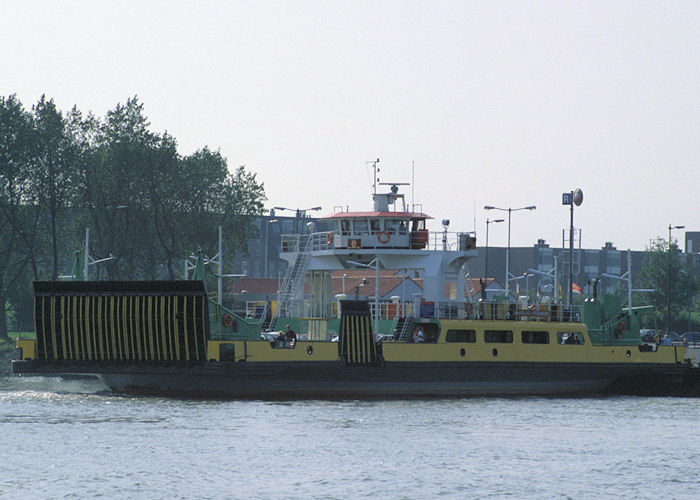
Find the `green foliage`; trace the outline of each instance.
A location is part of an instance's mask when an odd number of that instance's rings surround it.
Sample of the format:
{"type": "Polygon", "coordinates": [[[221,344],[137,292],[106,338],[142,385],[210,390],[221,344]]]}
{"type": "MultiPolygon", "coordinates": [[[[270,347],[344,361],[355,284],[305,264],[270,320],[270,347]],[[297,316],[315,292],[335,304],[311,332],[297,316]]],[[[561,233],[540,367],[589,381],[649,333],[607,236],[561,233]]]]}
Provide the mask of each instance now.
{"type": "MultiPolygon", "coordinates": [[[[263,185],[243,166],[230,173],[226,159],[221,154],[205,147],[183,158],[178,152],[176,140],[166,132],[153,133],[140,101],[134,97],[118,105],[103,118],[83,114],[76,107],[64,114],[44,95],[28,112],[15,95],[0,98],[0,304],[9,303],[18,322],[25,322],[32,309],[26,303],[31,294],[30,282],[36,279],[54,279],[71,271],[75,251],[82,248],[86,227],[90,227],[90,254],[99,258],[114,256],[113,260],[90,270],[90,279],[173,279],[181,276],[183,261],[201,245],[210,256],[217,252],[217,226],[223,225],[227,257],[246,249],[245,242],[253,234],[250,215],[261,214],[265,197],[263,185]]],[[[3,307],[0,311],[0,339],[5,338],[8,331],[3,307]]]]}
{"type": "Polygon", "coordinates": [[[28,210],[24,207],[31,206],[33,193],[32,187],[36,153],[36,132],[31,114],[25,110],[15,95],[5,98],[0,96],[0,305],[0,340],[7,338],[7,323],[4,306],[9,293],[21,278],[31,257],[29,247],[33,242],[26,229],[38,223],[37,210],[28,210]]]}
{"type": "Polygon", "coordinates": [[[688,330],[688,314],[691,313],[691,328],[693,327],[692,314],[698,307],[697,295],[699,283],[698,272],[693,264],[692,257],[679,251],[678,245],[674,242],[669,245],[668,241],[661,239],[656,239],[646,250],[643,266],[640,273],[640,282],[642,287],[654,289],[654,292],[647,294],[646,298],[651,301],[655,311],[645,313],[643,317],[644,326],[666,330],[666,319],[669,318],[670,329],[681,332],[688,330]],[[668,313],[669,296],[670,298],[670,317],[668,313]]]}

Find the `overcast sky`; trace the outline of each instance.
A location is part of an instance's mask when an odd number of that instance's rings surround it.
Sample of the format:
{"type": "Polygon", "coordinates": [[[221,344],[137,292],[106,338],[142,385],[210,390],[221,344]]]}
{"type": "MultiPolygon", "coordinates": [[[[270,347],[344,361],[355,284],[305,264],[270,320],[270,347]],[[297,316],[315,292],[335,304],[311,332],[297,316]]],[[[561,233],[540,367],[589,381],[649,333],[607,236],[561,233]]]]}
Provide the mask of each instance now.
{"type": "MultiPolygon", "coordinates": [[[[575,225],[582,229],[583,247],[596,248],[611,240],[618,248],[644,249],[652,238],[668,236],[668,223],[700,231],[700,8],[698,2],[527,1],[319,1],[56,1],[0,0],[0,96],[16,93],[28,109],[45,93],[65,112],[73,106],[100,116],[137,94],[155,132],[167,131],[177,139],[181,155],[205,146],[221,150],[231,169],[244,164],[264,183],[270,206],[305,208],[321,205],[325,214],[342,204],[356,210],[370,209],[371,182],[365,162],[380,158],[381,181],[410,182],[415,162],[415,202],[436,219],[450,218],[452,231],[476,229],[482,245],[486,218],[500,215],[482,210],[485,204],[508,208],[536,204],[537,211],[512,214],[512,246],[530,246],[543,237],[553,246],[562,246],[562,230],[569,226],[569,209],[561,204],[561,193],[580,187],[584,193],[583,205],[575,209],[575,225]]],[[[506,245],[507,225],[490,226],[489,245],[506,245]]]]}

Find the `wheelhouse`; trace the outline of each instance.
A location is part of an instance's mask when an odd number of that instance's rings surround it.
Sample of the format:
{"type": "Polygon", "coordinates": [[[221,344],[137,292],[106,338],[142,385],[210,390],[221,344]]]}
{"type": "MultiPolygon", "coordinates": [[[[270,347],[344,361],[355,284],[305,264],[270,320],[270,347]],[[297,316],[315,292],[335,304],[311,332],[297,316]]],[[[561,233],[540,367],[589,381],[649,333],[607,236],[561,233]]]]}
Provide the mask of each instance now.
{"type": "Polygon", "coordinates": [[[365,248],[422,249],[427,247],[429,234],[426,225],[426,220],[432,218],[425,214],[410,212],[340,212],[325,218],[330,221],[332,230],[329,234],[328,242],[331,247],[337,249],[356,249],[365,248]]]}

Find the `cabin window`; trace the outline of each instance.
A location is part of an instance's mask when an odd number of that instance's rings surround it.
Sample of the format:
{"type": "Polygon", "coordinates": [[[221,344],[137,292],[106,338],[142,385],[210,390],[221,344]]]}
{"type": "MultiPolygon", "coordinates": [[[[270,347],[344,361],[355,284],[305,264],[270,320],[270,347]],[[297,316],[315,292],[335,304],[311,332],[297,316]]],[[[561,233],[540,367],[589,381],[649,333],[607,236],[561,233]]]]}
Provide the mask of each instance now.
{"type": "MultiPolygon", "coordinates": [[[[424,335],[424,339],[423,343],[437,343],[439,338],[440,333],[440,329],[438,324],[434,323],[414,323],[411,328],[411,332],[417,329],[421,329],[424,335]]],[[[412,342],[414,341],[411,335],[408,339],[412,342]]]]}
{"type": "Polygon", "coordinates": [[[453,342],[458,343],[476,343],[476,334],[475,330],[462,330],[448,329],[446,335],[446,342],[451,343],[453,342]]]}
{"type": "Polygon", "coordinates": [[[549,344],[549,332],[545,331],[521,331],[521,339],[523,344],[549,344]]]}
{"type": "Polygon", "coordinates": [[[340,230],[341,234],[345,235],[349,235],[350,233],[350,221],[346,220],[342,220],[341,222],[340,220],[340,230]]]}
{"type": "Polygon", "coordinates": [[[485,342],[490,343],[513,343],[513,332],[510,330],[484,330],[484,336],[485,342]]]}
{"type": "Polygon", "coordinates": [[[584,344],[584,335],[580,332],[558,332],[557,336],[559,345],[560,344],[579,345],[584,344]]]}
{"type": "Polygon", "coordinates": [[[416,231],[425,229],[425,220],[423,219],[414,219],[412,222],[412,231],[416,231]]]}
{"type": "Polygon", "coordinates": [[[371,234],[377,234],[382,231],[381,230],[380,225],[380,221],[375,219],[371,219],[370,222],[371,234]]]}
{"type": "Polygon", "coordinates": [[[407,234],[407,230],[406,221],[393,219],[385,220],[385,230],[390,234],[407,234]]]}
{"type": "Polygon", "coordinates": [[[355,220],[354,223],[354,233],[357,235],[365,235],[369,234],[368,222],[365,220],[355,220]]]}

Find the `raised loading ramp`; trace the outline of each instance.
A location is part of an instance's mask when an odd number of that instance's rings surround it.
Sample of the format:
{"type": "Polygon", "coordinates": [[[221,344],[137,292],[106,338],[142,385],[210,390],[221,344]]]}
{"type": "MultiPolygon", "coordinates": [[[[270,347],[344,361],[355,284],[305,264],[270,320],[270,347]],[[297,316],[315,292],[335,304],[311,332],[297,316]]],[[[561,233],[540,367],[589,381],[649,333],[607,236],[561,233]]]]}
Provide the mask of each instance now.
{"type": "Polygon", "coordinates": [[[359,366],[376,365],[381,361],[381,353],[374,334],[368,303],[363,301],[341,301],[341,319],[338,350],[340,356],[348,366],[359,366]]]}
{"type": "Polygon", "coordinates": [[[206,342],[209,337],[208,303],[205,288],[201,281],[56,281],[34,282],[37,361],[94,362],[122,362],[133,364],[206,361],[206,342]]]}

